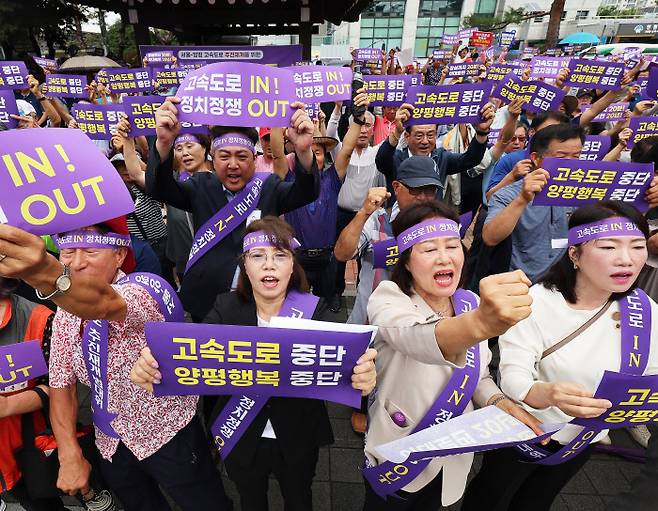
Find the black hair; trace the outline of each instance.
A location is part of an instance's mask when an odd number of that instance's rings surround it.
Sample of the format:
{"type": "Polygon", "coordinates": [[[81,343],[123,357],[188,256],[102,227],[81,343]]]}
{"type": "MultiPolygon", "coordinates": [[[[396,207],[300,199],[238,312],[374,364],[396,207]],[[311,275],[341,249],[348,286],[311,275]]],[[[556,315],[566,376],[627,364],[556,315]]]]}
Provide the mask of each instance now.
{"type": "MultiPolygon", "coordinates": [[[[452,208],[446,204],[435,200],[431,200],[415,204],[404,210],[399,213],[392,225],[393,230],[393,234],[397,237],[404,231],[427,219],[436,217],[449,219],[459,223],[459,214],[452,208]]],[[[406,267],[412,250],[407,250],[400,254],[398,260],[393,269],[391,280],[396,283],[401,290],[406,294],[410,296],[412,294],[413,280],[413,276],[406,267]]],[[[460,279],[460,285],[464,278],[464,273],[462,269],[462,275],[460,279]]]]}
{"type": "Polygon", "coordinates": [[[585,136],[581,127],[570,124],[561,124],[563,123],[549,126],[538,131],[534,135],[530,143],[529,152],[531,153],[535,152],[541,157],[547,149],[551,142],[555,140],[562,142],[576,138],[580,139],[581,143],[584,143],[585,136]]]}
{"type": "Polygon", "coordinates": [[[631,152],[631,159],[633,162],[644,163],[658,163],[658,136],[651,136],[636,142],[631,152]]]}
{"type": "Polygon", "coordinates": [[[557,111],[549,111],[537,114],[532,121],[530,128],[536,131],[539,126],[544,123],[548,120],[554,120],[560,123],[570,123],[570,119],[565,113],[557,111]]]}
{"type": "Polygon", "coordinates": [[[244,135],[250,139],[255,146],[259,140],[258,133],[255,128],[247,127],[218,126],[210,127],[211,139],[214,139],[223,135],[231,133],[239,133],[244,135]]]}
{"type": "MultiPolygon", "coordinates": [[[[412,128],[416,125],[408,125],[405,127],[405,131],[409,134],[411,134],[412,128]]],[[[434,125],[437,130],[437,134],[438,132],[438,125],[433,124],[431,123],[427,123],[434,125]]]]}
{"type": "MultiPolygon", "coordinates": [[[[637,225],[647,239],[649,238],[649,229],[647,221],[637,209],[626,203],[618,201],[606,200],[583,206],[575,210],[569,219],[569,229],[613,217],[622,217],[627,218],[637,225]]],[[[547,289],[559,291],[568,303],[576,303],[577,299],[575,288],[577,272],[567,251],[560,260],[553,265],[538,281],[547,289]]],[[[637,285],[636,280],[626,293],[614,293],[610,299],[617,300],[622,298],[632,291],[637,285]]],[[[583,244],[576,245],[576,250],[580,250],[583,244]]]]}

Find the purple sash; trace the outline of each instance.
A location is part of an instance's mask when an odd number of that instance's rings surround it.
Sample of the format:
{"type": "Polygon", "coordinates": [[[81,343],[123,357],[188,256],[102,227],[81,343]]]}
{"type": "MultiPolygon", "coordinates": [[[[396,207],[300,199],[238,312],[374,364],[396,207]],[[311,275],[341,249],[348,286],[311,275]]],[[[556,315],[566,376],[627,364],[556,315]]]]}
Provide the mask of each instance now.
{"type": "MultiPolygon", "coordinates": [[[[651,303],[645,292],[638,288],[632,292],[619,302],[621,329],[621,356],[620,373],[641,376],[647,366],[650,347],[651,325],[651,303]]],[[[563,463],[573,458],[585,450],[585,449],[602,429],[583,427],[582,431],[572,440],[554,454],[536,445],[522,444],[516,447],[525,457],[536,463],[546,465],[555,465],[563,463]]]]}
{"type": "MultiPolygon", "coordinates": [[[[468,349],[466,353],[466,362],[464,368],[454,370],[450,379],[430,409],[414,429],[413,433],[427,428],[437,423],[446,421],[451,417],[461,415],[470,401],[478,383],[480,374],[480,349],[478,344],[468,349]]],[[[420,460],[418,461],[406,461],[402,463],[395,463],[387,461],[375,466],[368,466],[362,470],[364,476],[368,481],[371,487],[379,496],[383,498],[394,493],[410,483],[427,467],[431,460],[420,460]]],[[[478,307],[476,295],[469,291],[461,289],[456,289],[453,300],[456,315],[472,310],[478,307]]]]}
{"type": "MultiPolygon", "coordinates": [[[[225,405],[210,428],[221,458],[225,460],[239,440],[262,409],[266,404],[269,398],[258,396],[234,395],[225,405]]],[[[311,318],[320,298],[308,293],[304,293],[296,291],[290,291],[287,296],[278,315],[287,317],[300,318],[311,318]]]]}
{"type": "Polygon", "coordinates": [[[243,190],[199,228],[195,234],[185,271],[186,273],[196,262],[246,220],[253,211],[257,208],[263,184],[269,175],[268,173],[256,173],[251,181],[247,184],[243,190]]]}
{"type": "MultiPolygon", "coordinates": [[[[90,383],[92,412],[94,425],[105,434],[113,438],[120,438],[110,423],[118,415],[109,411],[108,406],[107,372],[109,341],[109,324],[107,320],[93,320],[88,322],[83,331],[82,342],[82,348],[83,356],[90,383]]],[[[144,287],[157,303],[166,321],[184,321],[182,305],[172,287],[159,276],[149,273],[133,273],[122,278],[116,282],[117,285],[136,284],[144,287]]]]}

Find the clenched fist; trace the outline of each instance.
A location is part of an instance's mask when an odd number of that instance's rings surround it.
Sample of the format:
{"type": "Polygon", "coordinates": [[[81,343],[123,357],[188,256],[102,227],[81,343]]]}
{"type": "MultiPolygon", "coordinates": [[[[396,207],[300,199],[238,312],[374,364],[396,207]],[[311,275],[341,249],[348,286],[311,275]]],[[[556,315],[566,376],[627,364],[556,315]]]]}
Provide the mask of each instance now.
{"type": "Polygon", "coordinates": [[[390,194],[385,187],[374,187],[369,189],[368,194],[363,204],[362,209],[366,215],[370,216],[374,212],[383,205],[386,199],[390,198],[390,194]]]}

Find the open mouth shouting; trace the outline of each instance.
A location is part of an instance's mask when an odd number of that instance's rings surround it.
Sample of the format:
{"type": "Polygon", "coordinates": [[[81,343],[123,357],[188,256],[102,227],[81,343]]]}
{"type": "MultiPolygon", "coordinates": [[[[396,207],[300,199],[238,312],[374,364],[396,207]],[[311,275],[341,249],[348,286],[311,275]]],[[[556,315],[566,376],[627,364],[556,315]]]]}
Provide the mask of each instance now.
{"type": "Polygon", "coordinates": [[[433,275],[435,283],[441,287],[449,287],[453,284],[454,274],[453,270],[442,270],[437,272],[433,275]]]}
{"type": "Polygon", "coordinates": [[[266,276],[261,279],[261,282],[266,289],[273,289],[277,287],[279,283],[279,279],[273,276],[266,276]]]}

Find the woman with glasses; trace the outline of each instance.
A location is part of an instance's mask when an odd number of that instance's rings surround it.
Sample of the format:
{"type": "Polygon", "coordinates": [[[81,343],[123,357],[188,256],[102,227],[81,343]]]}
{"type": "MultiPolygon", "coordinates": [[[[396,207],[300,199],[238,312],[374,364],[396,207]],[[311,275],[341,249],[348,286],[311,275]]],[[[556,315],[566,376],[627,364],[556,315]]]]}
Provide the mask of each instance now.
{"type": "MultiPolygon", "coordinates": [[[[267,493],[269,476],[273,473],[277,479],[283,495],[286,511],[308,511],[312,509],[311,486],[319,453],[319,447],[334,442],[325,402],[311,399],[273,397],[256,416],[227,455],[222,447],[228,474],[238,488],[242,511],[266,511],[268,507],[267,493]]],[[[295,294],[308,298],[308,286],[304,272],[293,252],[297,245],[292,228],[279,218],[266,217],[249,224],[244,239],[244,251],[239,260],[240,272],[236,291],[219,295],[205,319],[204,323],[268,327],[271,317],[284,313],[288,296],[295,294]]],[[[146,347],[130,375],[133,382],[151,391],[161,378],[156,361],[146,347]]],[[[375,386],[374,350],[367,350],[354,368],[352,385],[366,396],[375,386]]],[[[320,300],[312,313],[312,319],[321,320],[326,317],[328,309],[324,301],[320,300]]],[[[213,420],[231,406],[229,396],[221,396],[213,420]]]]}

